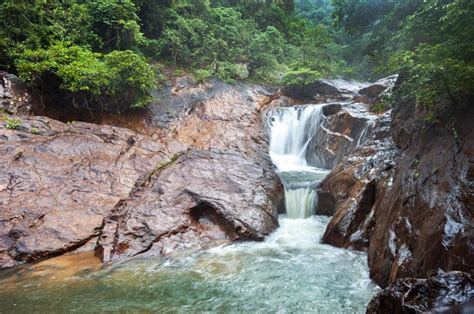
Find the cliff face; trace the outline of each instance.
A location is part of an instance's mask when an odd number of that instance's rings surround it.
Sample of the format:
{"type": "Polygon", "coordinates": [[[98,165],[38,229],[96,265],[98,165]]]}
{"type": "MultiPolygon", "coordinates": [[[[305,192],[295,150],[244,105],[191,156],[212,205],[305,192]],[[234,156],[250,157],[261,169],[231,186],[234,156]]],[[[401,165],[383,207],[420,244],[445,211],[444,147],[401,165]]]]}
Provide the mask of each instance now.
{"type": "Polygon", "coordinates": [[[338,164],[334,168],[321,184],[318,193],[321,207],[325,207],[333,216],[324,234],[323,241],[335,246],[366,251],[373,231],[376,215],[376,209],[389,188],[393,179],[395,163],[395,159],[400,153],[392,140],[390,130],[391,114],[387,112],[374,121],[373,128],[370,135],[364,144],[358,147],[351,155],[346,157],[338,164]]]}
{"type": "Polygon", "coordinates": [[[462,271],[471,274],[474,270],[474,226],[473,222],[474,184],[474,107],[466,100],[455,105],[443,104],[430,109],[432,120],[426,120],[427,112],[418,111],[413,102],[398,101],[392,111],[380,117],[375,123],[374,132],[368,140],[352,154],[339,163],[322,183],[319,190],[320,199],[334,206],[335,213],[326,230],[323,242],[337,246],[367,251],[371,276],[383,288],[401,278],[409,277],[426,278],[440,271],[462,271]]]}
{"type": "Polygon", "coordinates": [[[369,253],[369,262],[372,276],[376,282],[385,285],[400,277],[427,277],[431,272],[441,269],[445,271],[456,270],[472,272],[474,265],[474,226],[473,221],[474,183],[474,123],[474,109],[471,104],[457,105],[442,105],[434,109],[440,122],[430,125],[419,119],[421,112],[417,112],[413,103],[398,102],[393,111],[392,130],[393,141],[403,151],[398,159],[391,189],[386,193],[375,212],[375,227],[370,240],[369,253]]]}

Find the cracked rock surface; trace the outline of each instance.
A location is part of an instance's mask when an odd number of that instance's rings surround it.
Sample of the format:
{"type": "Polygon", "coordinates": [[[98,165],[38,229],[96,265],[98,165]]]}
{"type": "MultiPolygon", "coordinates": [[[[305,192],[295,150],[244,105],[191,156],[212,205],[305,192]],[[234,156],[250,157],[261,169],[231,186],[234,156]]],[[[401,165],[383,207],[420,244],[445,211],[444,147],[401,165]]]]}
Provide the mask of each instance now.
{"type": "Polygon", "coordinates": [[[22,124],[15,130],[7,129],[4,123],[0,123],[0,267],[10,267],[20,263],[61,254],[80,246],[98,235],[104,220],[119,200],[128,196],[138,179],[151,171],[159,161],[167,156],[165,146],[126,129],[76,122],[70,125],[43,117],[16,117],[22,124]]]}
{"type": "Polygon", "coordinates": [[[212,241],[228,241],[240,239],[260,240],[278,226],[276,209],[272,202],[271,196],[267,193],[268,187],[272,185],[273,176],[265,172],[258,163],[247,160],[240,154],[211,151],[193,151],[184,155],[151,178],[150,182],[139,188],[131,198],[119,207],[106,223],[99,242],[103,250],[103,258],[105,262],[135,255],[149,251],[165,255],[178,248],[198,248],[212,241]]]}
{"type": "MultiPolygon", "coordinates": [[[[104,261],[116,260],[143,253],[152,254],[167,254],[179,249],[204,246],[240,239],[260,239],[278,226],[276,205],[280,197],[281,185],[273,170],[268,154],[267,140],[262,124],[260,109],[271,100],[272,94],[260,86],[239,84],[231,86],[218,81],[199,85],[186,78],[175,83],[161,105],[165,108],[177,105],[176,114],[158,129],[160,136],[148,137],[124,128],[77,122],[67,124],[44,117],[0,116],[0,268],[12,267],[20,263],[51,257],[74,251],[95,249],[98,253],[102,252],[104,261]],[[7,119],[18,119],[20,125],[15,129],[7,129],[7,119]],[[197,99],[188,95],[199,95],[197,99]]],[[[149,110],[153,116],[155,107],[149,110]]]]}

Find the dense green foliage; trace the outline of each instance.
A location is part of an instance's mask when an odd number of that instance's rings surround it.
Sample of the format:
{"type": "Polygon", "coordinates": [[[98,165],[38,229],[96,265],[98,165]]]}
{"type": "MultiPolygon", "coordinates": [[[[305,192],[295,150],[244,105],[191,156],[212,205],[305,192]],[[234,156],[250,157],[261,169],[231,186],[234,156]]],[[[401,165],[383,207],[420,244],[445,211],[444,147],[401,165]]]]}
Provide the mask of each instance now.
{"type": "Polygon", "coordinates": [[[144,41],[139,29],[139,20],[134,3],[130,0],[74,1],[7,0],[2,2],[0,9],[0,61],[3,68],[17,72],[20,76],[39,92],[53,95],[60,100],[76,107],[120,112],[130,107],[142,107],[150,101],[150,90],[154,87],[155,73],[143,56],[128,49],[134,49],[144,41]]]}
{"type": "Polygon", "coordinates": [[[364,51],[370,60],[370,64],[374,71],[382,74],[399,72],[404,74],[407,78],[402,90],[405,95],[415,98],[420,105],[427,106],[444,99],[448,99],[455,104],[462,98],[474,92],[474,26],[474,1],[468,0],[334,0],[335,10],[334,14],[336,24],[355,36],[359,38],[365,37],[364,51]]]}
{"type": "Polygon", "coordinates": [[[53,95],[71,106],[120,112],[132,107],[141,107],[150,102],[157,75],[156,63],[192,73],[199,82],[216,75],[229,83],[244,79],[281,84],[308,84],[321,77],[334,76],[350,76],[367,79],[400,72],[408,74],[406,92],[426,104],[447,97],[454,101],[460,96],[472,92],[474,72],[473,62],[474,28],[474,1],[467,0],[214,0],[0,0],[0,68],[17,73],[39,92],[53,95]]]}
{"type": "Polygon", "coordinates": [[[18,74],[39,92],[51,94],[75,107],[97,108],[122,111],[130,107],[140,107],[149,102],[156,75],[149,64],[159,62],[169,66],[183,68],[192,73],[201,81],[211,76],[217,76],[228,82],[245,79],[250,79],[262,82],[279,83],[287,72],[291,76],[299,72],[312,72],[312,78],[335,75],[342,71],[344,63],[339,52],[339,46],[334,43],[330,27],[329,0],[297,1],[287,0],[271,1],[199,0],[106,0],[102,1],[82,0],[5,0],[0,2],[0,67],[18,74]],[[324,8],[314,10],[319,4],[324,4],[324,8]],[[314,8],[307,11],[304,6],[314,8]]]}

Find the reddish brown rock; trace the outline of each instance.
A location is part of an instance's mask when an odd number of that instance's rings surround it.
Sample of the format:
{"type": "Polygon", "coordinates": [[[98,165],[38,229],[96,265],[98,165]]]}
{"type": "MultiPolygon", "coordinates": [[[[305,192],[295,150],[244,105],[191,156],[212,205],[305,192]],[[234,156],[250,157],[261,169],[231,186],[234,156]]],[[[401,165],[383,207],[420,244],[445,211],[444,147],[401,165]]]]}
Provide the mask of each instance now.
{"type": "Polygon", "coordinates": [[[398,77],[398,75],[391,75],[393,76],[386,77],[376,81],[376,82],[369,84],[358,91],[358,94],[365,96],[366,96],[371,100],[373,100],[380,96],[383,93],[390,93],[398,77]]]}
{"type": "Polygon", "coordinates": [[[372,278],[384,287],[398,278],[409,277],[424,277],[439,269],[446,271],[456,270],[470,272],[474,272],[474,226],[472,201],[474,197],[474,180],[468,175],[473,162],[474,150],[474,107],[468,103],[454,105],[440,104],[439,108],[431,108],[438,115],[439,123],[429,124],[423,118],[426,113],[416,112],[414,103],[398,102],[393,113],[392,133],[395,143],[404,151],[398,159],[392,187],[384,196],[375,213],[375,225],[370,242],[369,255],[369,263],[372,278]]]}
{"type": "Polygon", "coordinates": [[[261,111],[273,98],[272,94],[258,86],[238,84],[228,85],[218,81],[211,81],[204,85],[195,84],[186,80],[171,90],[173,94],[164,96],[163,107],[181,108],[181,112],[159,123],[170,131],[170,139],[190,149],[187,153],[151,179],[146,185],[138,188],[131,198],[118,207],[107,221],[100,239],[100,249],[105,262],[143,254],[168,254],[178,249],[206,247],[216,243],[240,239],[261,239],[278,226],[276,205],[281,197],[281,185],[273,170],[268,154],[268,142],[263,126],[261,111]],[[187,104],[182,102],[190,99],[192,94],[195,100],[187,104]]]}
{"type": "Polygon", "coordinates": [[[287,86],[281,90],[283,94],[297,99],[315,100],[319,102],[343,101],[352,99],[356,95],[359,90],[368,85],[367,83],[362,83],[351,80],[343,79],[321,79],[309,84],[295,84],[287,86]]]}
{"type": "Polygon", "coordinates": [[[137,189],[133,196],[117,209],[107,222],[99,242],[103,253],[103,258],[105,262],[151,252],[155,254],[167,254],[177,249],[202,247],[213,241],[231,241],[239,239],[261,240],[278,226],[276,205],[274,201],[278,198],[279,185],[275,183],[274,175],[265,171],[260,164],[251,161],[239,154],[214,151],[195,151],[187,153],[152,177],[148,183],[137,189]]]}
{"type": "Polygon", "coordinates": [[[341,247],[363,250],[367,250],[374,222],[374,216],[377,204],[381,200],[393,177],[394,159],[398,155],[390,135],[390,112],[376,119],[373,124],[374,129],[366,142],[361,146],[349,157],[340,162],[322,182],[318,191],[319,202],[317,212],[326,214],[334,215],[329,224],[323,237],[323,242],[341,247]]]}
{"type": "MultiPolygon", "coordinates": [[[[164,254],[191,246],[204,247],[209,244],[237,239],[260,239],[277,226],[275,202],[280,198],[281,187],[268,156],[267,140],[262,125],[260,110],[274,98],[273,94],[258,86],[238,84],[233,86],[216,81],[201,85],[185,80],[171,89],[161,106],[177,106],[176,115],[164,122],[163,128],[152,137],[143,136],[126,129],[82,123],[63,123],[43,117],[19,118],[20,126],[14,130],[6,129],[6,114],[0,124],[0,209],[0,266],[5,267],[69,252],[94,248],[99,234],[102,248],[113,252],[115,259],[130,256],[142,252],[164,254]],[[112,232],[122,244],[105,242],[116,217],[122,217],[120,228],[112,232]],[[187,154],[158,174],[156,170],[176,153],[188,150],[187,154]],[[210,150],[193,153],[194,149],[210,150]],[[154,250],[146,249],[149,244],[154,250]]],[[[157,108],[152,105],[151,114],[157,108]]]]}
{"type": "Polygon", "coordinates": [[[437,123],[431,124],[424,120],[427,112],[416,111],[414,102],[398,102],[393,112],[390,131],[394,142],[400,151],[399,157],[386,131],[381,143],[379,139],[371,140],[335,168],[322,184],[320,198],[326,206],[335,206],[335,213],[324,235],[324,241],[337,246],[368,250],[369,265],[372,278],[383,288],[400,277],[426,277],[436,270],[473,272],[474,258],[474,229],[472,207],[474,192],[472,169],[474,150],[474,124],[474,108],[467,101],[456,105],[442,104],[430,110],[438,119],[437,123]]]}
{"type": "Polygon", "coordinates": [[[429,311],[431,313],[472,313],[474,308],[474,304],[467,302],[474,299],[474,278],[471,274],[456,271],[446,273],[442,272],[427,279],[404,278],[396,281],[375,296],[368,305],[367,314],[377,314],[392,313],[396,314],[405,313],[424,313],[429,311]]]}
{"type": "Polygon", "coordinates": [[[160,160],[168,158],[164,145],[125,129],[82,123],[66,124],[43,117],[22,118],[10,116],[20,121],[21,125],[15,130],[5,129],[5,114],[0,124],[0,267],[10,267],[18,263],[61,254],[81,246],[99,234],[104,220],[120,199],[127,197],[139,178],[149,173],[160,160]]]}
{"type": "Polygon", "coordinates": [[[332,103],[334,104],[322,105],[323,117],[318,133],[309,141],[306,157],[307,161],[311,164],[321,168],[330,169],[346,157],[350,155],[359,145],[365,141],[372,131],[372,126],[376,116],[368,112],[363,104],[359,103],[332,103]]]}

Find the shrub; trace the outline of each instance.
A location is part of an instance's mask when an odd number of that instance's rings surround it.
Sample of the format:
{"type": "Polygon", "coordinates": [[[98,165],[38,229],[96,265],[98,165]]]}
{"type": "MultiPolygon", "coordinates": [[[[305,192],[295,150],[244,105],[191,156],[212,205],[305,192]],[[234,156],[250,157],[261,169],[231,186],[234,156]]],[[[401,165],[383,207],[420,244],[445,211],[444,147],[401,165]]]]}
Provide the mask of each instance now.
{"type": "Polygon", "coordinates": [[[7,117],[5,126],[8,130],[9,129],[15,130],[19,128],[22,124],[20,120],[15,118],[8,118],[7,117]]]}
{"type": "Polygon", "coordinates": [[[231,84],[235,83],[237,80],[241,80],[247,78],[249,74],[247,68],[245,64],[235,64],[228,62],[217,62],[217,76],[225,82],[231,84]]]}
{"type": "Polygon", "coordinates": [[[194,77],[198,83],[203,83],[209,79],[212,75],[213,74],[211,70],[207,69],[199,69],[195,71],[194,72],[194,77]]]}
{"type": "Polygon", "coordinates": [[[299,68],[292,70],[287,71],[283,78],[283,84],[286,86],[304,86],[309,85],[322,78],[323,75],[318,71],[305,67],[299,68]]]}
{"type": "Polygon", "coordinates": [[[62,93],[65,99],[76,108],[101,109],[100,110],[121,112],[129,108],[143,107],[151,101],[151,91],[155,86],[155,80],[156,76],[152,66],[148,64],[144,58],[131,51],[114,51],[108,54],[95,53],[83,47],[73,45],[63,42],[59,42],[47,49],[26,50],[20,55],[17,61],[17,66],[20,77],[42,93],[62,93]]]}

